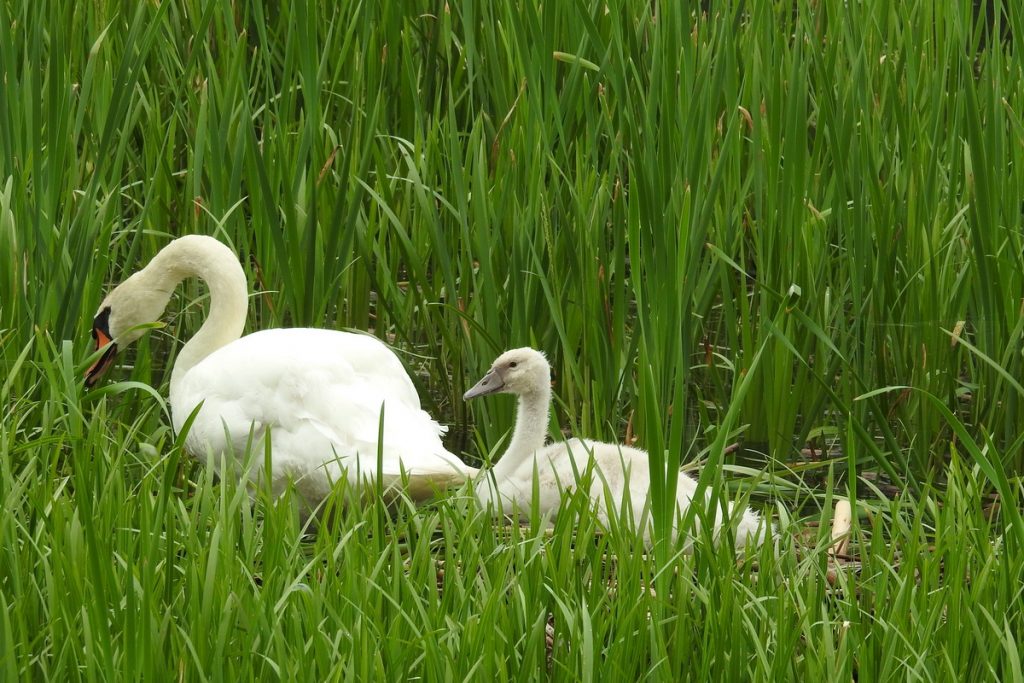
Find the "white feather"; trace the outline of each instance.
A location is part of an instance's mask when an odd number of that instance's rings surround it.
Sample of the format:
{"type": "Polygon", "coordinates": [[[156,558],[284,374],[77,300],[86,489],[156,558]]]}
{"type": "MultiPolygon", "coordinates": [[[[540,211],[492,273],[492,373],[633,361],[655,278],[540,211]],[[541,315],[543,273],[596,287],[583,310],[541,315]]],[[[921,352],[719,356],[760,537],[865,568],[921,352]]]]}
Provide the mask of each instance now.
{"type": "MultiPolygon", "coordinates": [[[[576,439],[545,444],[551,399],[550,367],[543,354],[529,347],[505,352],[493,364],[489,372],[465,394],[467,399],[492,393],[513,393],[519,397],[515,431],[506,451],[490,471],[483,471],[476,483],[476,492],[482,504],[493,506],[504,514],[527,513],[535,506],[552,520],[561,507],[563,498],[589,476],[589,497],[598,520],[608,528],[612,520],[641,527],[644,538],[649,542],[651,529],[650,500],[651,472],[648,452],[625,445],[576,439]],[[621,517],[624,510],[630,517],[621,517]]],[[[759,545],[773,529],[752,510],[744,508],[737,524],[736,547],[740,548],[748,544],[759,545]]],[[[676,522],[687,512],[696,493],[697,482],[681,471],[677,479],[676,522]]],[[[723,523],[721,510],[715,513],[714,534],[716,539],[723,523]]]]}
{"type": "Polygon", "coordinates": [[[264,474],[264,449],[270,443],[270,484],[274,493],[282,492],[289,480],[312,507],[324,499],[335,483],[345,478],[358,487],[379,479],[384,487],[398,486],[406,474],[409,494],[416,498],[428,496],[437,488],[460,483],[476,472],[444,448],[441,437],[445,430],[422,409],[416,389],[397,356],[381,341],[369,335],[328,330],[299,328],[264,330],[240,338],[247,306],[245,275],[232,252],[213,238],[190,236],[173,241],[144,268],[112,291],[99,309],[110,309],[108,335],[121,344],[133,340],[132,327],[158,318],[176,284],[192,275],[206,281],[212,293],[208,320],[180,352],[171,376],[170,401],[174,429],[180,432],[191,414],[199,407],[185,441],[188,452],[202,461],[210,460],[219,473],[259,482],[264,474]]]}

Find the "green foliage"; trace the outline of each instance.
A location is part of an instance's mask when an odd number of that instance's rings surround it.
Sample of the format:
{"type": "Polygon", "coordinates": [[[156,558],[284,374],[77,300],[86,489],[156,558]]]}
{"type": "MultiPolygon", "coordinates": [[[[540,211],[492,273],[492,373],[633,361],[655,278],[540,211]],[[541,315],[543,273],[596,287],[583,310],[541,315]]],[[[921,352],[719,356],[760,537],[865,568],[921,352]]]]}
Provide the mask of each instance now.
{"type": "MultiPolygon", "coordinates": [[[[876,679],[902,677],[1020,680],[1021,515],[1024,243],[1024,63],[1011,37],[1024,37],[1024,12],[999,0],[979,20],[969,2],[521,2],[87,2],[8,0],[0,12],[0,678],[17,679],[222,679],[679,678],[876,679]],[[352,504],[314,536],[303,538],[288,503],[256,499],[187,461],[173,439],[162,399],[176,347],[202,319],[202,289],[191,283],[172,301],[168,328],[151,333],[126,355],[120,383],[82,392],[89,322],[106,286],[140,266],[175,235],[214,234],[240,254],[253,291],[250,329],[292,324],[370,330],[395,345],[414,374],[428,410],[452,426],[449,448],[486,460],[512,424],[512,401],[493,400],[467,410],[460,396],[503,348],[530,344],[546,351],[556,367],[556,429],[643,446],[657,468],[703,461],[702,482],[716,494],[774,506],[785,527],[779,555],[737,565],[725,552],[681,557],[667,543],[648,556],[618,534],[595,535],[593,519],[576,508],[552,532],[497,528],[460,493],[423,510],[352,504]],[[828,574],[826,530],[834,495],[855,498],[859,573],[828,574]],[[794,538],[789,518],[823,524],[807,551],[794,538]],[[740,459],[726,448],[739,439],[749,447],[740,459]]],[[[655,515],[662,526],[671,487],[655,482],[655,515]]]]}

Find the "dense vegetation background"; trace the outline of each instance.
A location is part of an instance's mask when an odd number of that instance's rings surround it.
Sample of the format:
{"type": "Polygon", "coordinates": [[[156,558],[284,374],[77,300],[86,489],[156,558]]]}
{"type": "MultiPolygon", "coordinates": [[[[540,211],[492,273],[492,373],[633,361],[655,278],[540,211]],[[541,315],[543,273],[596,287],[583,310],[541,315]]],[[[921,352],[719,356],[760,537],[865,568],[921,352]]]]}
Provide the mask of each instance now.
{"type": "Polygon", "coordinates": [[[925,2],[565,2],[0,2],[0,638],[3,679],[434,678],[752,677],[1020,679],[1024,527],[1021,523],[1024,293],[1024,64],[1013,38],[1024,35],[1024,14],[1017,3],[925,2]],[[249,496],[181,458],[160,397],[177,347],[202,321],[203,289],[192,283],[172,302],[168,326],[139,343],[113,385],[83,393],[89,322],[107,286],[137,268],[176,235],[215,234],[241,255],[253,292],[250,328],[303,325],[370,330],[393,344],[416,375],[426,408],[453,427],[447,444],[470,459],[489,459],[512,422],[511,400],[465,406],[459,398],[501,349],[528,344],[546,350],[557,369],[552,430],[639,444],[671,468],[695,461],[707,483],[773,514],[783,531],[779,551],[738,565],[727,552],[643,554],[628,538],[596,533],[585,510],[562,517],[554,532],[498,529],[460,494],[423,509],[353,508],[314,538],[301,536],[289,508],[249,496]],[[829,559],[828,524],[835,495],[855,498],[853,562],[829,559]]]}

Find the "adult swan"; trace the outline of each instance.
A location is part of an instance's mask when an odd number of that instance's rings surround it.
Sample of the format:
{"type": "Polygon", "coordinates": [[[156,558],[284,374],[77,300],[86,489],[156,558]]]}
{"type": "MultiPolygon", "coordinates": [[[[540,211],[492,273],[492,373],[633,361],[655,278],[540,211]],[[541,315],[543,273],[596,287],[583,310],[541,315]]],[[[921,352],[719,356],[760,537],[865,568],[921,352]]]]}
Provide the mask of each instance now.
{"type": "Polygon", "coordinates": [[[111,291],[100,306],[91,331],[98,347],[107,349],[86,374],[86,385],[91,387],[110,366],[118,350],[143,334],[137,326],[158,321],[178,283],[193,276],[205,281],[210,291],[209,314],[201,327],[179,352],[170,378],[170,404],[174,429],[178,433],[194,410],[202,404],[186,437],[185,450],[202,462],[210,458],[223,477],[222,467],[254,482],[262,478],[266,439],[271,443],[271,490],[278,495],[290,480],[310,507],[319,504],[342,477],[359,487],[379,477],[384,488],[401,486],[405,474],[408,494],[415,499],[427,497],[437,488],[460,483],[477,472],[444,448],[440,436],[445,430],[422,409],[414,385],[398,358],[383,342],[369,335],[321,329],[272,329],[241,336],[247,315],[246,277],[235,254],[214,237],[186,236],[172,241],[145,266],[111,291]],[[249,452],[248,470],[241,466],[249,452]]]}

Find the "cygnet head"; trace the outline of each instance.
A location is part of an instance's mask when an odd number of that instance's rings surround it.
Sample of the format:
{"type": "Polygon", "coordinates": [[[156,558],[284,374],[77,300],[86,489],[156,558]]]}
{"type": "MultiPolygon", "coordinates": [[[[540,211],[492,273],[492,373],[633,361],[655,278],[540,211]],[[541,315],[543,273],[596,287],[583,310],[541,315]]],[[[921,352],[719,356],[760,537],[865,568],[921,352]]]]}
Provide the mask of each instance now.
{"type": "Polygon", "coordinates": [[[531,348],[519,348],[505,352],[494,361],[490,369],[481,380],[464,394],[464,400],[496,393],[510,393],[518,395],[530,394],[550,387],[550,366],[544,354],[531,348]]]}
{"type": "Polygon", "coordinates": [[[85,382],[87,387],[92,387],[113,363],[119,347],[123,347],[139,338],[145,331],[144,325],[158,321],[168,304],[171,294],[170,288],[154,286],[144,269],[135,273],[111,291],[101,303],[93,322],[92,335],[98,350],[106,346],[106,352],[87,370],[85,382]]]}

